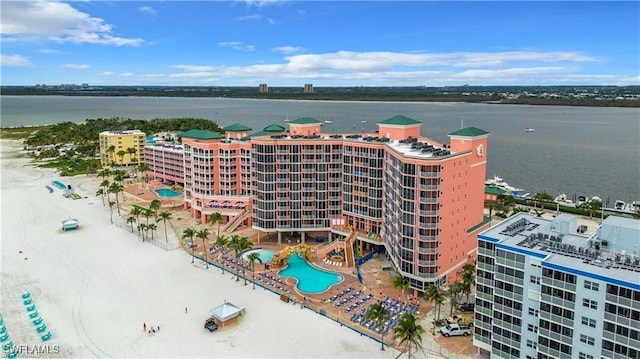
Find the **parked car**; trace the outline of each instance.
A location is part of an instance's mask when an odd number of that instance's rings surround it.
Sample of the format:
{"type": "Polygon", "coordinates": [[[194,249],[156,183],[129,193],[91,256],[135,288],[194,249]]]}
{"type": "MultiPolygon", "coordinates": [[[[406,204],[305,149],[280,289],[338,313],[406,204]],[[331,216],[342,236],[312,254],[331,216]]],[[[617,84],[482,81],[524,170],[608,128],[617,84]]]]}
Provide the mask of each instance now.
{"type": "Polygon", "coordinates": [[[205,321],[204,328],[210,330],[208,331],[212,332],[218,329],[218,326],[215,322],[213,318],[210,318],[205,321]]]}
{"type": "Polygon", "coordinates": [[[446,337],[453,336],[467,336],[471,334],[471,328],[468,326],[463,326],[456,324],[449,324],[440,328],[441,333],[446,337]]]}

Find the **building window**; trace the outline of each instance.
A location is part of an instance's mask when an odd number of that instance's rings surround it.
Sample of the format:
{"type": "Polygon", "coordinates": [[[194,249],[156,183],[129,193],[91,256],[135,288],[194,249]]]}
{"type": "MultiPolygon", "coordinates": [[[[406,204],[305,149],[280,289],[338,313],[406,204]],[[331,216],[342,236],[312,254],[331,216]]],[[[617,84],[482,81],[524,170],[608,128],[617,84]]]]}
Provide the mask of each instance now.
{"type": "Polygon", "coordinates": [[[527,344],[526,342],[527,347],[534,348],[532,349],[537,349],[537,344],[536,342],[531,340],[527,340],[527,344]]]}
{"type": "Polygon", "coordinates": [[[536,284],[540,284],[540,277],[535,276],[531,275],[533,276],[530,276],[530,283],[536,284]]]}
{"type": "Polygon", "coordinates": [[[588,318],[583,316],[582,319],[582,324],[594,328],[596,327],[596,320],[594,319],[588,318]]]}
{"type": "Polygon", "coordinates": [[[539,311],[538,310],[533,308],[529,308],[528,311],[529,315],[532,315],[538,317],[539,313],[539,311]]]}
{"type": "Polygon", "coordinates": [[[592,359],[595,358],[591,355],[581,352],[579,352],[579,359],[592,359]]]}
{"type": "Polygon", "coordinates": [[[581,334],[580,337],[580,342],[585,343],[589,345],[594,345],[595,339],[592,337],[586,336],[588,335],[581,334]]]}
{"type": "Polygon", "coordinates": [[[597,309],[597,302],[592,300],[587,299],[583,299],[583,306],[589,308],[593,309],[597,309]]]}
{"type": "Polygon", "coordinates": [[[584,282],[584,288],[587,289],[595,291],[599,291],[599,283],[593,282],[586,280],[584,282]]]}
{"type": "Polygon", "coordinates": [[[528,324],[527,330],[531,332],[537,333],[538,331],[538,327],[532,324],[528,324]]]}

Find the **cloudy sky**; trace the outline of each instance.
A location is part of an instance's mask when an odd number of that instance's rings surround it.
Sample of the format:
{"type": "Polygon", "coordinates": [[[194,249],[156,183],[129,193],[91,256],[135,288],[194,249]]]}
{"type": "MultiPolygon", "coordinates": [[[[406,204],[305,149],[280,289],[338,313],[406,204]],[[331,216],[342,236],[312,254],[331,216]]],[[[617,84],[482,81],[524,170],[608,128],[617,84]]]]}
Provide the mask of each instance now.
{"type": "Polygon", "coordinates": [[[1,80],[3,85],[86,83],[93,85],[160,85],[257,86],[260,82],[272,86],[301,86],[306,82],[317,86],[376,86],[511,85],[640,85],[640,1],[596,2],[543,2],[377,1],[140,1],[2,1],[1,5],[1,80]]]}

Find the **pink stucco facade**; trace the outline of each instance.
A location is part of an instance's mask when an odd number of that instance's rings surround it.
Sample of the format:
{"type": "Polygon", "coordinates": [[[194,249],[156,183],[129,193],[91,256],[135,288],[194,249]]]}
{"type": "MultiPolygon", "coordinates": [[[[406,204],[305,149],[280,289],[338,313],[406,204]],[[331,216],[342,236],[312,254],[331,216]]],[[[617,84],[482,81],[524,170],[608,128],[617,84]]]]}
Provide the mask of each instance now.
{"type": "Polygon", "coordinates": [[[417,291],[424,291],[431,283],[443,284],[454,279],[462,266],[475,258],[476,234],[488,227],[483,210],[488,138],[488,133],[472,127],[451,133],[449,143],[443,144],[421,136],[421,123],[402,116],[379,122],[378,133],[362,134],[323,134],[322,122],[308,118],[291,121],[288,131],[262,132],[252,136],[240,126],[235,126],[223,136],[206,138],[183,137],[184,165],[185,208],[190,208],[194,217],[206,222],[213,212],[221,213],[228,221],[246,213],[246,223],[263,232],[282,233],[301,233],[322,232],[342,239],[357,230],[356,245],[363,251],[383,248],[395,266],[417,291]]]}

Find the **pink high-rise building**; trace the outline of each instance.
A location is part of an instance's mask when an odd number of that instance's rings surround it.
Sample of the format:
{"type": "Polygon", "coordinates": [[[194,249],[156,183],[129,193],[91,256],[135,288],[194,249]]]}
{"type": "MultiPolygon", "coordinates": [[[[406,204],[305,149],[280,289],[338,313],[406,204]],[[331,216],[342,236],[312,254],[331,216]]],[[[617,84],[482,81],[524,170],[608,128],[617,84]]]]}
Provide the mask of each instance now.
{"type": "Polygon", "coordinates": [[[460,268],[475,257],[477,234],[490,226],[483,214],[488,132],[475,128],[465,128],[449,134],[449,144],[442,144],[420,136],[422,123],[403,116],[396,116],[378,123],[378,132],[368,134],[328,134],[322,132],[322,122],[311,118],[300,118],[289,123],[289,131],[278,125],[272,125],[257,133],[249,134],[251,129],[241,125],[227,126],[223,135],[207,131],[193,130],[181,133],[184,161],[185,208],[190,208],[194,217],[206,222],[213,212],[222,213],[228,230],[242,223],[262,232],[276,233],[279,240],[294,233],[304,242],[308,234],[321,232],[329,238],[329,244],[317,254],[321,256],[333,247],[344,248],[347,266],[354,266],[355,252],[364,253],[374,250],[386,252],[389,259],[416,291],[424,291],[430,284],[442,284],[453,279],[460,268]]]}

